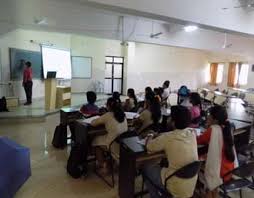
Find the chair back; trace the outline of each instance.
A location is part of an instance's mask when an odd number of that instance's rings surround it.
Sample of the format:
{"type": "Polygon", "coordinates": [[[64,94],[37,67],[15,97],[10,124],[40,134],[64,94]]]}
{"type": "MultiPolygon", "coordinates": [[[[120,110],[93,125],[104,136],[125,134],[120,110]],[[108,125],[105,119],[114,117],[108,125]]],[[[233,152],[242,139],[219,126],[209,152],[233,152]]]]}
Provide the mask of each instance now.
{"type": "Polygon", "coordinates": [[[246,178],[253,177],[254,175],[254,161],[249,161],[251,162],[248,162],[233,170],[232,173],[232,174],[242,178],[246,178]]]}
{"type": "Polygon", "coordinates": [[[179,178],[186,179],[190,179],[194,177],[198,174],[199,171],[201,166],[201,162],[199,161],[195,161],[181,168],[168,177],[166,178],[165,183],[165,188],[166,188],[168,180],[174,176],[178,177],[179,178]]]}
{"type": "Polygon", "coordinates": [[[225,98],[227,97],[220,96],[216,96],[214,100],[214,104],[219,105],[224,105],[225,104],[227,99],[225,98]]]}

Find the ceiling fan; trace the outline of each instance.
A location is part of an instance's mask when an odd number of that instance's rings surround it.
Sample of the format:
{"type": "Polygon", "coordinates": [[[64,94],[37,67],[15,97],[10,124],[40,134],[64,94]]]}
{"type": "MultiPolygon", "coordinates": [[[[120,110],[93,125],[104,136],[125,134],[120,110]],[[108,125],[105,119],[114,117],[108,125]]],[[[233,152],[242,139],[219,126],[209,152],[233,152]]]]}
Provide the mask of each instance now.
{"type": "Polygon", "coordinates": [[[221,9],[223,10],[228,10],[234,8],[234,9],[243,8],[254,8],[254,3],[246,3],[248,4],[244,4],[237,6],[235,6],[231,8],[229,7],[225,7],[221,9]]]}
{"type": "Polygon", "coordinates": [[[232,43],[228,43],[228,39],[227,34],[226,32],[224,35],[224,42],[222,48],[223,49],[227,49],[232,47],[234,45],[232,43]]]}

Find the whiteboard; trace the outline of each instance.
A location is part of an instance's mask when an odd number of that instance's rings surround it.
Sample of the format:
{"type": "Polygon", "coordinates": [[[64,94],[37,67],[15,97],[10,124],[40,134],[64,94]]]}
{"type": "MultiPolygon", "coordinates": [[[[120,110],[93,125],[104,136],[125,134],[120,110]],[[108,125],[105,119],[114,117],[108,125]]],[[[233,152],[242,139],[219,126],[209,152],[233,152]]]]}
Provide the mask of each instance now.
{"type": "Polygon", "coordinates": [[[72,56],[72,78],[91,78],[92,76],[92,57],[73,56],[72,56]]]}

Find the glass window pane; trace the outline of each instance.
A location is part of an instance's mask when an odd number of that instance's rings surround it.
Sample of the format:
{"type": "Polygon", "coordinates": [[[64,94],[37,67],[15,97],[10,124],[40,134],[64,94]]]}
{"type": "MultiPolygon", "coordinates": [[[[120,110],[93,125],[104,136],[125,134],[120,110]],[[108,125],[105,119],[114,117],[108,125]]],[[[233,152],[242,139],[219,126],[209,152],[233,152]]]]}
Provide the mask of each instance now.
{"type": "Polygon", "coordinates": [[[222,83],[223,79],[223,75],[224,65],[223,64],[219,64],[218,66],[217,75],[216,83],[219,83],[217,84],[222,83]]]}
{"type": "Polygon", "coordinates": [[[105,79],[104,90],[105,93],[107,94],[111,94],[112,92],[112,80],[110,79],[105,79]]]}
{"type": "Polygon", "coordinates": [[[247,83],[248,77],[249,65],[247,64],[242,64],[241,69],[239,76],[239,84],[242,85],[246,85],[247,83]]]}
{"type": "Polygon", "coordinates": [[[114,62],[117,63],[123,63],[123,58],[122,57],[118,58],[120,57],[114,57],[114,62]]]}
{"type": "Polygon", "coordinates": [[[122,78],[122,65],[120,64],[114,64],[114,78],[122,78]]]}
{"type": "Polygon", "coordinates": [[[114,79],[114,90],[112,91],[119,91],[117,92],[121,93],[121,80],[119,79],[114,79]]]}
{"type": "Polygon", "coordinates": [[[112,64],[106,64],[105,71],[105,78],[112,78],[112,64]]]}
{"type": "Polygon", "coordinates": [[[113,62],[113,57],[106,57],[106,62],[113,62]]]}

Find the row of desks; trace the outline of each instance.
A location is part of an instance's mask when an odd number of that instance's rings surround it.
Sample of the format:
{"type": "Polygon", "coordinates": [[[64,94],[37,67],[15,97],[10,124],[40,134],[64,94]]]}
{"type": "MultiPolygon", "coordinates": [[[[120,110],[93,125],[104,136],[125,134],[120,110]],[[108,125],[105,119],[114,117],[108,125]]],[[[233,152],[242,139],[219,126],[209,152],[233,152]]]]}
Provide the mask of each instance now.
{"type": "MultiPolygon", "coordinates": [[[[135,197],[135,184],[136,170],[142,165],[149,162],[153,161],[157,161],[163,157],[164,157],[164,153],[159,153],[151,154],[147,153],[145,147],[138,143],[139,137],[131,137],[123,140],[120,147],[120,155],[119,178],[119,186],[118,184],[120,198],[131,198],[135,197]]],[[[237,112],[232,108],[229,114],[231,118],[230,122],[234,122],[235,128],[234,135],[238,144],[248,144],[251,128],[251,123],[246,121],[244,122],[240,120],[245,119],[243,111],[237,112]]],[[[86,140],[88,136],[95,136],[104,135],[106,132],[104,127],[92,127],[85,123],[81,120],[76,120],[76,133],[82,140],[86,140]]],[[[68,122],[74,119],[78,111],[77,109],[62,109],[60,115],[61,113],[61,123],[67,126],[68,122]]]]}

